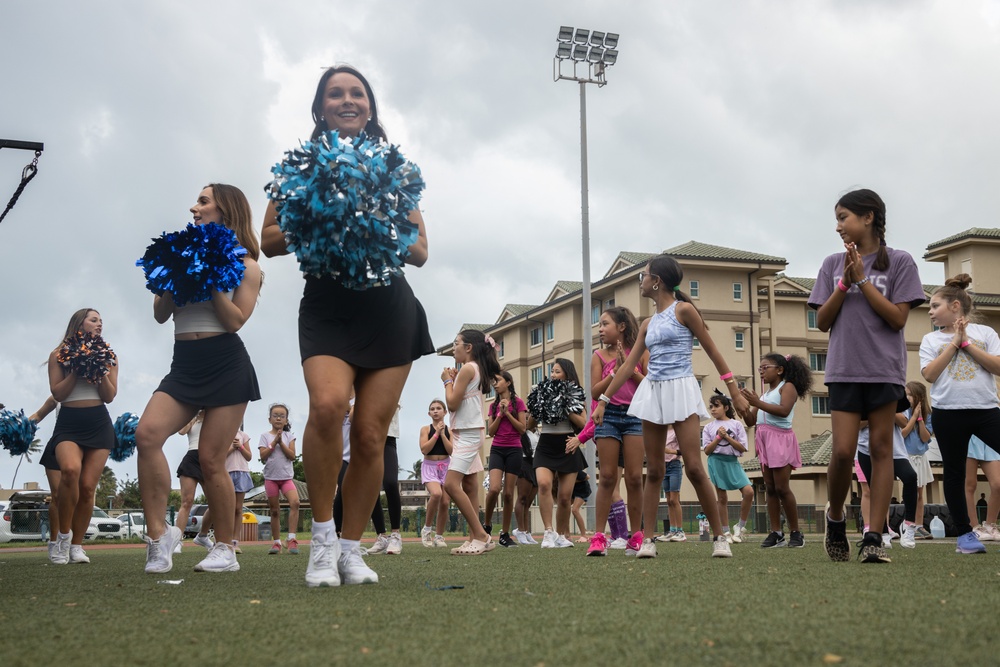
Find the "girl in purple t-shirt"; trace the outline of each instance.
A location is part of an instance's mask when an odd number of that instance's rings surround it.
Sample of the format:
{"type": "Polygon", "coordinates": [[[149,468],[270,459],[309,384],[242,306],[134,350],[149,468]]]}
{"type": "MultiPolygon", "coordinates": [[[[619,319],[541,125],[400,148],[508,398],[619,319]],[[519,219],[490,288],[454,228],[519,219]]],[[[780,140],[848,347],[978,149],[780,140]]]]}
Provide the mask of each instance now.
{"type": "MultiPolygon", "coordinates": [[[[845,251],[825,258],[808,302],[817,312],[817,327],[830,334],[825,379],[829,392],[833,446],[828,472],[828,504],[825,550],[833,561],[849,561],[851,549],[847,539],[844,503],[848,494],[861,420],[868,420],[873,471],[870,479],[872,516],[882,516],[888,511],[893,477],[892,444],[895,413],[905,406],[906,350],[903,330],[911,308],[926,300],[913,258],[908,253],[885,246],[886,210],[882,200],[874,191],[863,189],[847,193],[835,204],[836,230],[844,243],[845,251]]],[[[859,557],[866,563],[889,562],[880,533],[867,531],[864,536],[859,557]]]]}
{"type": "Polygon", "coordinates": [[[509,372],[501,371],[493,380],[496,398],[489,408],[488,433],[493,439],[489,459],[489,490],[486,496],[484,526],[488,533],[492,532],[493,513],[503,485],[502,531],[499,538],[499,544],[504,547],[517,546],[517,541],[511,538],[509,533],[514,502],[514,491],[523,462],[521,436],[526,431],[527,417],[527,408],[523,400],[516,395],[513,377],[509,372]]]}

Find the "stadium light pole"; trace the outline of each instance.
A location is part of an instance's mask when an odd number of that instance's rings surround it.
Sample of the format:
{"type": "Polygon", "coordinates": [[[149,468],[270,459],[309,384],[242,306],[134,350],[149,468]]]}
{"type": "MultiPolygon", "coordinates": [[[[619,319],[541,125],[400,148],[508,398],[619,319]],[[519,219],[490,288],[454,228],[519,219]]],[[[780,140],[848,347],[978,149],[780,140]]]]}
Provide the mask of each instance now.
{"type": "MultiPolygon", "coordinates": [[[[590,352],[592,347],[589,213],[587,133],[586,118],[586,84],[595,84],[599,87],[606,85],[606,69],[617,62],[619,34],[561,26],[557,36],[557,49],[553,64],[554,81],[567,80],[579,83],[580,108],[581,186],[582,270],[582,334],[584,349],[582,379],[586,396],[591,394],[590,352]]],[[[596,483],[596,446],[586,447],[586,457],[591,481],[596,483]]],[[[594,500],[588,498],[586,507],[588,524],[593,528],[595,521],[594,500]]]]}

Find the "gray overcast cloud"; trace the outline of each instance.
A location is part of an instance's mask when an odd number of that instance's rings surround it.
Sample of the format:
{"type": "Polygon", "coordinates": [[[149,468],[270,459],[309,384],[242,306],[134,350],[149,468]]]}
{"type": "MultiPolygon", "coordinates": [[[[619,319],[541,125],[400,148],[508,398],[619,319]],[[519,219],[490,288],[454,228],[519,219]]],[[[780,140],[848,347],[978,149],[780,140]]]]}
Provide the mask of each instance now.
{"type": "MultiPolygon", "coordinates": [[[[1000,2],[633,2],[617,9],[605,2],[378,2],[88,2],[15,0],[4,4],[0,137],[46,142],[37,176],[0,228],[0,402],[32,412],[48,394],[44,362],[62,335],[71,312],[88,305],[102,311],[106,338],[121,356],[120,392],[110,412],[140,411],[170,364],[172,328],[156,325],[137,259],[153,236],[183,226],[199,189],[211,180],[236,184],[249,196],[260,228],[270,167],[312,129],[308,106],[323,66],[351,62],[370,77],[390,139],[422,167],[428,186],[422,204],[428,230],[431,261],[407,275],[428,312],[435,344],[449,342],[462,322],[494,322],[506,302],[539,303],[558,279],[580,280],[578,86],[552,80],[552,57],[560,24],[619,32],[621,54],[604,88],[588,87],[593,276],[601,276],[620,249],[653,252],[693,239],[784,256],[791,275],[814,276],[823,257],[839,249],[831,208],[841,192],[860,186],[876,189],[888,203],[888,242],[916,256],[924,282],[941,282],[941,265],[920,262],[926,244],[971,226],[994,227],[1000,189],[991,183],[1000,146],[995,126],[1000,114],[1000,2]]],[[[264,398],[247,409],[246,429],[254,439],[266,428],[266,406],[275,400],[289,403],[294,430],[301,435],[308,407],[297,351],[296,316],[302,281],[292,257],[261,261],[267,278],[258,308],[242,333],[257,369],[264,398]]],[[[420,456],[416,441],[430,399],[440,394],[441,358],[417,361],[403,395],[400,463],[406,469],[420,456]]],[[[5,205],[30,154],[0,149],[0,204],[5,205]]],[[[9,486],[17,461],[0,453],[0,485],[9,486]]],[[[21,467],[17,483],[45,480],[38,462],[21,467]]],[[[187,446],[177,435],[165,447],[173,469],[187,446]]],[[[136,475],[134,459],[112,466],[120,478],[136,475]]],[[[39,431],[44,442],[52,432],[53,417],[39,431]]]]}

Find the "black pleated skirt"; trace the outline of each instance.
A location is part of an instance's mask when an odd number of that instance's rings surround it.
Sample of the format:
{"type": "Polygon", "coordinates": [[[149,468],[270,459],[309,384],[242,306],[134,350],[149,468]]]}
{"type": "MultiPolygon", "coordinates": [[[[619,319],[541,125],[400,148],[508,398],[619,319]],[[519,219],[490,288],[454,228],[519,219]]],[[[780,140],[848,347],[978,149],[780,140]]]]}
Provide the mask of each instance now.
{"type": "Polygon", "coordinates": [[[556,473],[576,473],[587,467],[586,459],[579,449],[570,454],[565,453],[566,440],[574,433],[565,433],[557,434],[543,433],[539,437],[534,454],[533,464],[535,469],[546,468],[556,473]]]}
{"type": "Polygon", "coordinates": [[[60,442],[70,441],[82,448],[112,450],[116,441],[113,425],[106,405],[82,408],[70,407],[60,407],[53,434],[44,449],[40,462],[47,470],[60,470],[56,457],[55,448],[60,442]]]}
{"type": "Polygon", "coordinates": [[[161,382],[156,391],[164,392],[179,402],[201,408],[234,405],[261,399],[256,374],[244,344],[237,334],[226,334],[195,340],[175,340],[173,357],[169,373],[161,382]]]}
{"type": "Polygon", "coordinates": [[[406,365],[420,357],[434,352],[425,312],[403,276],[393,277],[391,285],[360,290],[345,289],[336,279],[307,276],[299,313],[299,340],[301,360],[316,356],[333,356],[359,368],[378,369],[406,365]]]}

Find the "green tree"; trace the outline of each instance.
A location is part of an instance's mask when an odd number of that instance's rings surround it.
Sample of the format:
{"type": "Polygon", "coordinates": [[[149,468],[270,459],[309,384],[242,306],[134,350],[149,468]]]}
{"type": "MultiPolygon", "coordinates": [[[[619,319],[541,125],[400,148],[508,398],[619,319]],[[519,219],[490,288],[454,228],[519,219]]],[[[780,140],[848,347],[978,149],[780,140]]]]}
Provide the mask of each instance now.
{"type": "MultiPolygon", "coordinates": [[[[21,463],[26,459],[31,464],[31,459],[30,455],[41,451],[41,441],[38,439],[34,439],[30,444],[27,452],[20,457],[11,483],[11,488],[14,488],[17,476],[21,463]]],[[[4,408],[2,404],[0,404],[0,409],[4,408]]]]}
{"type": "Polygon", "coordinates": [[[293,479],[305,482],[306,480],[304,469],[301,455],[293,461],[293,479]]]}
{"type": "Polygon", "coordinates": [[[138,509],[142,507],[138,479],[133,480],[126,474],[126,480],[120,484],[116,502],[119,508],[126,509],[138,509]]]}
{"type": "Polygon", "coordinates": [[[264,485],[264,477],[262,472],[251,471],[250,473],[252,481],[255,487],[264,485]]]}
{"type": "Polygon", "coordinates": [[[182,501],[182,497],[180,492],[176,490],[171,490],[168,499],[168,509],[172,508],[179,511],[182,501]]]}
{"type": "Polygon", "coordinates": [[[408,473],[408,479],[413,480],[417,480],[421,479],[421,475],[422,459],[417,459],[412,465],[412,469],[408,473]]]}
{"type": "Polygon", "coordinates": [[[118,482],[115,474],[109,466],[105,466],[98,484],[96,491],[95,504],[103,508],[105,505],[109,496],[115,496],[117,501],[118,482]]]}

